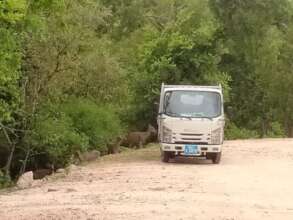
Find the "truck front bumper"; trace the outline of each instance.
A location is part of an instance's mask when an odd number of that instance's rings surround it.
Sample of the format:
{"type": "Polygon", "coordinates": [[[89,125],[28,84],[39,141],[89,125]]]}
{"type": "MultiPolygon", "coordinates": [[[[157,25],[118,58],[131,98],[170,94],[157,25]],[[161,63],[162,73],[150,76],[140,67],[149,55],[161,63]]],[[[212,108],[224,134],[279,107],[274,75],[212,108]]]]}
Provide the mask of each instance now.
{"type": "MultiPolygon", "coordinates": [[[[207,152],[208,153],[214,153],[221,152],[222,150],[222,145],[203,145],[199,144],[198,146],[197,144],[197,154],[193,156],[205,156],[207,152]]],[[[162,151],[174,152],[176,156],[177,155],[181,155],[184,156],[184,154],[185,146],[189,144],[173,144],[161,143],[160,146],[162,151]]]]}

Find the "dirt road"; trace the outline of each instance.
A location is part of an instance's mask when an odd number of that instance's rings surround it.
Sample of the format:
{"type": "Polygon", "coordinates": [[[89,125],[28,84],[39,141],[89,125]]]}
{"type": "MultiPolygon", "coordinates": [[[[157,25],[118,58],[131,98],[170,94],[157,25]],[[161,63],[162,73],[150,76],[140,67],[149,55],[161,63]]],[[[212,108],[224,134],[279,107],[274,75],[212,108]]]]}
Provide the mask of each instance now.
{"type": "Polygon", "coordinates": [[[104,157],[101,161],[84,166],[76,168],[65,177],[50,181],[33,188],[11,192],[0,192],[0,220],[13,219],[107,219],[123,219],[128,220],[135,219],[224,219],[228,220],[253,219],[284,219],[293,220],[293,139],[262,140],[230,141],[225,143],[223,156],[221,164],[214,165],[207,161],[195,160],[181,160],[167,164],[159,162],[159,151],[157,146],[113,156],[104,157]]]}

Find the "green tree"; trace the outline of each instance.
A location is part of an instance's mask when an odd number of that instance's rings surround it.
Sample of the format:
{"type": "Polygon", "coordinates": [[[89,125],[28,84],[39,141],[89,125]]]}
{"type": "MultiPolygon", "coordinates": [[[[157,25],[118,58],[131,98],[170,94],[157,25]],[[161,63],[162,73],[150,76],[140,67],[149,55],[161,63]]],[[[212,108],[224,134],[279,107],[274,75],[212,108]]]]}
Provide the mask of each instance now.
{"type": "Polygon", "coordinates": [[[235,114],[232,119],[235,123],[238,126],[253,130],[257,130],[261,136],[266,136],[271,128],[272,121],[279,120],[274,116],[277,106],[273,106],[273,97],[271,94],[273,81],[273,77],[278,71],[281,49],[283,42],[283,34],[290,19],[292,12],[291,2],[286,0],[278,1],[274,0],[264,1],[233,1],[222,0],[218,1],[210,1],[215,13],[223,25],[223,31],[222,35],[229,52],[224,56],[220,65],[222,70],[226,71],[232,76],[231,87],[231,100],[230,105],[233,105],[235,114]]]}
{"type": "Polygon", "coordinates": [[[0,73],[0,122],[7,122],[13,120],[13,115],[17,110],[19,106],[19,91],[20,68],[21,62],[21,36],[22,30],[21,25],[23,21],[26,11],[26,0],[15,1],[17,0],[12,0],[10,1],[0,1],[0,6],[0,73]]]}
{"type": "Polygon", "coordinates": [[[16,1],[16,0],[7,1],[5,0],[0,2],[0,79],[0,127],[1,137],[4,136],[6,140],[5,141],[8,145],[8,152],[9,156],[5,162],[6,164],[3,169],[6,176],[9,176],[15,150],[15,139],[18,137],[15,131],[20,105],[20,95],[21,91],[19,86],[21,77],[20,73],[22,52],[21,47],[22,38],[21,36],[23,31],[22,26],[26,11],[27,6],[25,0],[16,1]]]}
{"type": "MultiPolygon", "coordinates": [[[[225,53],[225,49],[217,35],[221,27],[213,15],[208,6],[207,1],[185,1],[181,3],[183,7],[177,7],[176,17],[175,22],[171,22],[163,30],[145,29],[146,33],[144,36],[146,42],[138,48],[139,53],[137,63],[138,67],[132,75],[132,87],[135,92],[134,99],[135,107],[138,113],[134,119],[137,121],[142,120],[142,122],[155,118],[156,110],[153,106],[159,95],[161,83],[163,82],[171,84],[222,84],[227,93],[229,90],[228,85],[229,75],[219,70],[218,65],[221,60],[221,56],[225,53]]],[[[226,96],[228,99],[228,92],[226,96]]]]}

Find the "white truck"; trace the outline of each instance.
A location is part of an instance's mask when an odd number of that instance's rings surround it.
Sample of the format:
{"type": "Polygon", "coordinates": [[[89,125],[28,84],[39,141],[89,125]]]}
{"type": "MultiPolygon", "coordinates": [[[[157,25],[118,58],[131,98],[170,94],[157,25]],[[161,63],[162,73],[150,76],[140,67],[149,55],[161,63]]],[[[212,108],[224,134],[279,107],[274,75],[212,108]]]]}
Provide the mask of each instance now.
{"type": "Polygon", "coordinates": [[[221,85],[217,86],[205,86],[183,85],[163,85],[162,83],[158,117],[158,135],[161,151],[161,157],[163,162],[168,162],[170,158],[173,158],[177,156],[196,157],[202,157],[207,159],[211,159],[213,163],[217,164],[221,161],[222,146],[224,138],[224,127],[225,123],[223,103],[223,95],[221,85]]]}

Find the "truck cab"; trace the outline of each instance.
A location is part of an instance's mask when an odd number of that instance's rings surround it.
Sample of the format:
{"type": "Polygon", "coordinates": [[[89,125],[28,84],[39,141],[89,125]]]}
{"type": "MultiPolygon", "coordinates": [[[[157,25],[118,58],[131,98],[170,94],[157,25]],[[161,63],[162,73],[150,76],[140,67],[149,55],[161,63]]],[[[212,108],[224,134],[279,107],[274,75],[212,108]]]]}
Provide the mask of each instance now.
{"type": "Polygon", "coordinates": [[[213,163],[219,163],[221,159],[223,141],[224,139],[224,127],[225,123],[223,103],[222,85],[216,86],[175,85],[168,85],[162,84],[158,117],[158,136],[160,144],[162,162],[168,162],[170,158],[173,158],[178,156],[191,157],[204,157],[207,159],[211,159],[213,163]]]}

